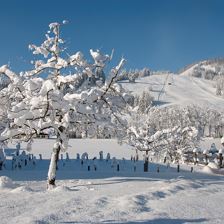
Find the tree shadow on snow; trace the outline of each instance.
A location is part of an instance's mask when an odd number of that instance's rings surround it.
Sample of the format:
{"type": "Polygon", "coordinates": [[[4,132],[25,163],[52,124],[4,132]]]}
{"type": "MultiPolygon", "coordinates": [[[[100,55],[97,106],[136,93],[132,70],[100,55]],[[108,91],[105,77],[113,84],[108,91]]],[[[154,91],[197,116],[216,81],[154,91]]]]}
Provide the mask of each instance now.
{"type": "Polygon", "coordinates": [[[157,218],[159,219],[148,220],[140,221],[128,222],[130,221],[124,222],[103,222],[106,224],[112,223],[123,224],[132,224],[136,223],[147,224],[176,224],[193,223],[201,223],[207,221],[207,220],[203,218],[197,219],[174,219],[170,218],[172,219],[166,218],[157,218]]]}
{"type": "MultiPolygon", "coordinates": [[[[120,166],[118,171],[116,166],[112,168],[111,166],[111,162],[101,161],[97,160],[97,170],[94,170],[93,160],[90,160],[82,165],[81,166],[81,162],[74,159],[59,161],[57,175],[56,180],[83,179],[100,179],[113,178],[103,182],[103,184],[111,184],[120,182],[143,181],[159,181],[163,180],[168,181],[172,179],[179,179],[198,180],[214,182],[224,180],[224,176],[218,176],[200,173],[201,172],[195,172],[191,173],[189,166],[189,170],[183,169],[180,164],[180,172],[177,172],[176,166],[168,167],[164,164],[158,164],[151,162],[149,164],[149,172],[143,172],[144,165],[142,159],[136,163],[130,160],[117,160],[120,166]],[[88,171],[88,164],[90,167],[90,171],[88,171]],[[134,171],[134,166],[136,166],[136,171],[134,171]]],[[[5,170],[0,170],[0,175],[3,176],[4,175],[9,177],[15,181],[42,181],[46,180],[48,167],[51,160],[37,160],[36,164],[35,166],[25,167],[21,169],[12,170],[9,163],[5,170]]]]}
{"type": "Polygon", "coordinates": [[[162,101],[158,100],[160,101],[157,100],[154,100],[152,105],[155,106],[162,106],[166,104],[169,104],[171,102],[162,101]]]}
{"type": "MultiPolygon", "coordinates": [[[[136,223],[143,224],[177,224],[194,223],[202,223],[209,220],[203,218],[195,219],[181,219],[163,218],[156,218],[158,219],[148,220],[130,221],[122,221],[110,220],[106,220],[101,222],[97,222],[97,223],[110,224],[138,224],[136,223]]],[[[59,222],[65,224],[72,223],[76,224],[77,223],[87,223],[85,222],[80,222],[73,221],[75,222],[69,221],[67,222],[59,222]]],[[[95,222],[90,222],[93,223],[95,222]]]]}

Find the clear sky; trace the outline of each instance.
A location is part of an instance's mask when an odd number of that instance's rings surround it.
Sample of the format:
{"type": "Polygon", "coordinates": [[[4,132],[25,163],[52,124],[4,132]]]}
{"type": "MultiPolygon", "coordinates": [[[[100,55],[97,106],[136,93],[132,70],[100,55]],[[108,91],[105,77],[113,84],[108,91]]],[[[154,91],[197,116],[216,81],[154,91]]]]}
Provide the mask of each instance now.
{"type": "Polygon", "coordinates": [[[114,64],[118,61],[121,56],[124,56],[127,60],[126,68],[139,68],[148,67],[154,70],[166,70],[177,71],[184,66],[200,60],[211,58],[224,57],[224,0],[35,0],[0,0],[0,65],[10,63],[12,69],[19,71],[27,68],[32,56],[27,47],[29,43],[40,44],[44,37],[44,33],[47,31],[49,22],[60,22],[65,19],[70,23],[63,28],[63,36],[67,41],[70,52],[80,50],[87,55],[90,48],[99,49],[106,53],[110,53],[113,48],[115,49],[114,64]]]}

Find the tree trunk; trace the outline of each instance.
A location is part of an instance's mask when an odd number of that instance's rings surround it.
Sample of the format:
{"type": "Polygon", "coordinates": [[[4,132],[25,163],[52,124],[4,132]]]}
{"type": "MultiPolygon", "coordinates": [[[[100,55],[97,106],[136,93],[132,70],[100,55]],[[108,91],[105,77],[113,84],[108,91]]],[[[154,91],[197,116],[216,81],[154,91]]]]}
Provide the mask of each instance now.
{"type": "Polygon", "coordinates": [[[209,155],[205,154],[205,164],[208,165],[208,156],[209,155]]]}
{"type": "Polygon", "coordinates": [[[60,145],[56,143],[56,147],[54,146],[53,152],[51,156],[51,159],[48,172],[48,181],[47,188],[50,189],[55,187],[56,172],[57,168],[57,164],[59,157],[60,149],[60,145]]]}
{"type": "Polygon", "coordinates": [[[223,168],[222,167],[223,158],[222,153],[219,153],[219,168],[223,168]]]}
{"type": "Polygon", "coordinates": [[[149,160],[148,155],[148,151],[146,151],[145,159],[144,164],[144,172],[148,172],[148,166],[149,160]]]}
{"type": "MultiPolygon", "coordinates": [[[[55,182],[56,176],[57,164],[59,159],[59,155],[61,148],[62,143],[63,145],[63,140],[60,135],[61,132],[62,134],[65,130],[66,129],[62,126],[61,126],[57,129],[59,129],[59,132],[57,132],[57,138],[56,143],[55,143],[53,148],[53,152],[51,156],[51,159],[48,172],[48,181],[47,188],[50,189],[55,187],[55,182]]],[[[59,122],[63,121],[62,120],[62,116],[59,117],[59,122]]]]}

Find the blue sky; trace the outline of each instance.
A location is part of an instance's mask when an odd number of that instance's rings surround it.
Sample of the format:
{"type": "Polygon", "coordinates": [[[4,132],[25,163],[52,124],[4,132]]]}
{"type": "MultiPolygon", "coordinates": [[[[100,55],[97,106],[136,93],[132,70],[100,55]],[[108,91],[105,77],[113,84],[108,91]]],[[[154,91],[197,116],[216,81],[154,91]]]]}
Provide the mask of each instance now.
{"type": "Polygon", "coordinates": [[[220,0],[76,0],[10,0],[0,0],[0,6],[1,10],[0,15],[0,65],[10,63],[12,69],[18,71],[27,69],[32,56],[27,47],[30,43],[40,44],[43,39],[49,23],[57,21],[60,22],[65,19],[70,23],[63,28],[63,36],[66,40],[71,53],[80,49],[86,56],[90,48],[99,49],[106,53],[110,53],[113,48],[115,49],[114,64],[118,61],[121,56],[124,56],[127,60],[126,68],[139,68],[148,67],[154,70],[166,70],[177,71],[184,66],[200,60],[211,58],[224,57],[224,1],[220,0]]]}

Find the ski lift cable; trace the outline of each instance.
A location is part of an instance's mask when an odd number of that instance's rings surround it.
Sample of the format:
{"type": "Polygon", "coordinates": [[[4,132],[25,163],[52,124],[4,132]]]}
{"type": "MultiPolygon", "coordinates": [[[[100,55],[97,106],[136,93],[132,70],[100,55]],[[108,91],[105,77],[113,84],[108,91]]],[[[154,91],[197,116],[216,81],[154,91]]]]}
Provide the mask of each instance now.
{"type": "Polygon", "coordinates": [[[170,73],[168,73],[164,82],[162,88],[159,93],[158,95],[158,99],[157,100],[159,101],[161,96],[165,89],[166,84],[169,77],[170,73]]]}

